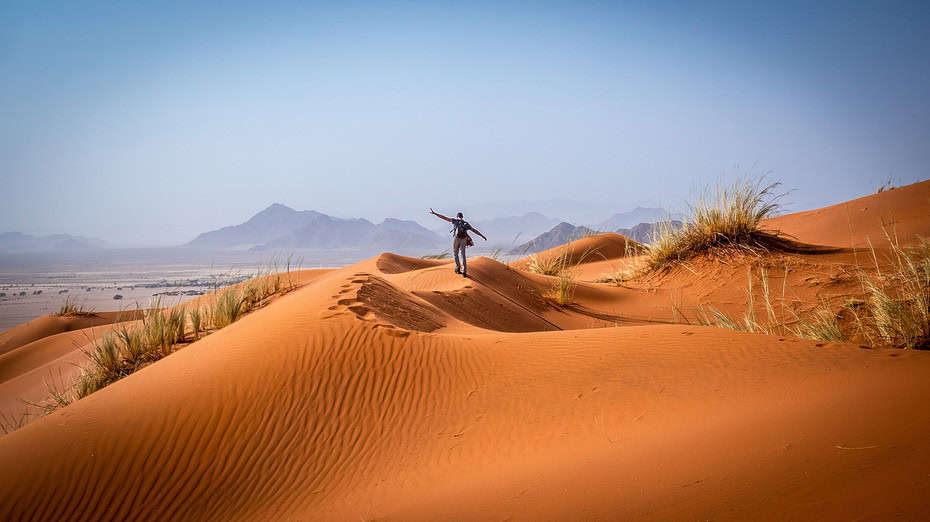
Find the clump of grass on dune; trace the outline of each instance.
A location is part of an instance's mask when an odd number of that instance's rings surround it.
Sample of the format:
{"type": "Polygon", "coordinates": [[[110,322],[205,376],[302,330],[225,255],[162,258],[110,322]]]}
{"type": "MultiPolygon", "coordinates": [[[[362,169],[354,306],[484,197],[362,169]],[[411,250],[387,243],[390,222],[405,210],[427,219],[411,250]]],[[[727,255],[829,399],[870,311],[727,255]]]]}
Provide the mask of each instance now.
{"type": "MultiPolygon", "coordinates": [[[[158,299],[148,307],[138,311],[141,321],[116,325],[100,337],[92,339],[90,348],[84,351],[88,363],[81,368],[81,374],[71,386],[52,385],[46,381],[48,397],[43,403],[30,404],[47,414],[89,395],[171,354],[185,343],[197,340],[203,335],[231,324],[247,313],[267,303],[270,298],[287,293],[297,288],[299,283],[292,275],[290,257],[284,273],[259,272],[258,276],[243,283],[220,290],[191,305],[180,305],[164,308],[158,299]]],[[[0,422],[9,424],[8,419],[0,419],[0,422]]]]}
{"type": "Polygon", "coordinates": [[[202,330],[203,314],[199,305],[195,305],[189,313],[189,318],[191,323],[193,340],[198,340],[200,336],[202,330]]]}
{"type": "Polygon", "coordinates": [[[860,275],[861,281],[869,296],[866,308],[866,336],[870,330],[883,342],[895,347],[914,349],[930,349],[930,243],[923,239],[919,245],[909,248],[902,247],[895,238],[888,237],[891,248],[891,268],[882,272],[876,261],[875,275],[870,275],[863,271],[860,275]]]}
{"type": "Polygon", "coordinates": [[[713,191],[706,190],[692,207],[690,214],[681,228],[676,230],[670,224],[660,225],[647,252],[647,266],[651,269],[662,268],[672,263],[684,261],[702,253],[721,248],[755,250],[767,248],[777,236],[761,229],[761,221],[774,215],[779,208],[777,201],[781,197],[774,192],[781,183],[764,184],[763,179],[753,180],[739,180],[730,185],[717,185],[713,191]]]}
{"type": "Polygon", "coordinates": [[[69,316],[82,316],[86,317],[95,315],[93,310],[87,308],[82,304],[77,303],[76,300],[69,296],[61,306],[56,315],[60,317],[69,316]]]}
{"type": "Polygon", "coordinates": [[[0,433],[7,434],[17,430],[27,424],[31,416],[29,412],[24,411],[17,414],[12,414],[0,413],[0,433]]]}
{"type": "Polygon", "coordinates": [[[795,337],[803,339],[816,340],[832,342],[846,342],[850,339],[841,328],[837,313],[833,311],[827,303],[820,303],[822,304],[806,317],[797,317],[797,324],[793,327],[787,327],[788,331],[795,337]]]}
{"type": "MultiPolygon", "coordinates": [[[[753,289],[753,272],[751,267],[748,274],[747,300],[747,311],[738,319],[712,306],[698,308],[697,323],[706,326],[712,326],[745,332],[795,337],[799,338],[832,342],[849,342],[849,336],[840,328],[839,317],[829,302],[823,301],[812,309],[800,314],[784,307],[785,297],[785,287],[782,288],[782,320],[777,317],[769,284],[768,272],[762,267],[759,272],[762,290],[760,302],[765,312],[763,317],[756,313],[756,303],[758,298],[753,289]],[[789,311],[794,318],[789,322],[785,316],[789,311]]],[[[676,316],[684,315],[676,306],[676,316]]]]}
{"type": "Polygon", "coordinates": [[[568,268],[568,264],[570,253],[568,248],[563,248],[558,254],[554,255],[543,256],[539,254],[533,254],[530,259],[526,267],[528,271],[543,275],[553,276],[557,276],[568,268]]]}
{"type": "MultiPolygon", "coordinates": [[[[550,301],[560,306],[564,306],[571,303],[574,298],[577,274],[572,270],[573,248],[566,245],[555,254],[546,256],[537,254],[532,255],[526,267],[528,271],[543,275],[555,277],[555,280],[545,297],[550,301]]],[[[581,255],[582,260],[590,254],[590,249],[581,255]]]]}
{"type": "Polygon", "coordinates": [[[895,238],[888,237],[891,253],[884,271],[878,261],[878,257],[873,247],[874,270],[868,271],[860,268],[860,280],[867,300],[852,299],[838,311],[825,300],[802,315],[791,312],[795,319],[789,322],[777,320],[770,298],[765,270],[761,271],[764,303],[768,316],[766,321],[756,317],[751,278],[748,293],[749,300],[747,311],[741,319],[736,319],[711,307],[701,309],[699,322],[704,325],[716,326],[742,331],[834,342],[863,342],[874,347],[893,347],[907,349],[930,349],[930,243],[922,240],[918,246],[902,247],[895,238]],[[846,312],[855,320],[842,325],[840,321],[840,314],[846,312]]]}
{"type": "Polygon", "coordinates": [[[557,278],[552,290],[551,295],[552,300],[560,306],[564,306],[571,303],[574,297],[576,285],[575,282],[575,276],[573,272],[567,270],[558,274],[556,277],[557,278]]]}
{"type": "Polygon", "coordinates": [[[447,259],[451,257],[450,252],[444,251],[436,254],[425,255],[420,258],[424,259],[431,260],[436,260],[447,259]]]}
{"type": "Polygon", "coordinates": [[[244,311],[247,300],[250,299],[248,295],[240,297],[238,288],[234,287],[230,287],[218,293],[212,303],[212,310],[210,314],[211,320],[211,325],[215,328],[222,328],[236,321],[244,311]]]}

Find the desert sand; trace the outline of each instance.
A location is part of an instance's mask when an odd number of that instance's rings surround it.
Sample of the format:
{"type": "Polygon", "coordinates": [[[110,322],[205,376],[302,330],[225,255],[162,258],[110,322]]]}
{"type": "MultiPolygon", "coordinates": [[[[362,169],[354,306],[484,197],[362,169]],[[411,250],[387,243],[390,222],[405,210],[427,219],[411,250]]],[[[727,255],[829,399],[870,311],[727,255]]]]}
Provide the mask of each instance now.
{"type": "MultiPolygon", "coordinates": [[[[612,234],[587,238],[573,247],[600,255],[578,266],[577,289],[570,306],[554,306],[546,297],[555,279],[524,271],[526,260],[507,265],[484,257],[469,260],[469,280],[456,275],[449,260],[421,260],[387,253],[341,269],[305,272],[301,288],[106,388],[0,438],[0,519],[443,520],[746,520],[921,519],[930,508],[930,410],[930,358],[926,353],[744,333],[683,323],[702,304],[736,312],[746,310],[749,283],[759,286],[764,268],[786,304],[778,313],[862,294],[849,271],[870,261],[871,255],[851,248],[882,239],[881,221],[893,214],[902,241],[930,235],[930,181],[822,209],[775,218],[768,223],[805,243],[838,247],[826,254],[782,254],[743,260],[702,259],[629,285],[594,283],[600,272],[627,262],[626,238],[612,234]]],[[[114,320],[102,315],[97,323],[43,318],[0,335],[0,398],[8,404],[20,394],[37,395],[43,374],[81,360],[80,347],[114,320]]]]}

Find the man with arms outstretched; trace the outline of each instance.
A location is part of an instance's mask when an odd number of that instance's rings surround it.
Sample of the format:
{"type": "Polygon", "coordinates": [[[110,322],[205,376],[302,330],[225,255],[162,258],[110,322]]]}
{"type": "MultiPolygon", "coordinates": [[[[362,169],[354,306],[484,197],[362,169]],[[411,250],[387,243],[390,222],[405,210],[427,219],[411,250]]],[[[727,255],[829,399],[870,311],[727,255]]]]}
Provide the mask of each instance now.
{"type": "Polygon", "coordinates": [[[460,273],[467,279],[466,250],[466,246],[473,246],[473,242],[467,232],[470,230],[474,232],[486,241],[488,240],[481,232],[471,226],[468,222],[463,219],[463,212],[458,212],[455,218],[450,218],[436,212],[431,208],[430,213],[442,219],[450,222],[453,226],[452,232],[453,236],[453,253],[456,266],[455,273],[460,273]],[[461,254],[461,264],[459,257],[461,254]]]}

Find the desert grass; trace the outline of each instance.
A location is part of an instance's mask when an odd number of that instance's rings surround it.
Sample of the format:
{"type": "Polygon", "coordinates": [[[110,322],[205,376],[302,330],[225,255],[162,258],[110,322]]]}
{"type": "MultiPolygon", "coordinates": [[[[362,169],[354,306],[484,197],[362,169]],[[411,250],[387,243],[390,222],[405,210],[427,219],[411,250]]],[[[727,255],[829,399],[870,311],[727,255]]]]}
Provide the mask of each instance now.
{"type": "Polygon", "coordinates": [[[82,304],[77,303],[75,299],[69,296],[61,306],[55,315],[60,317],[69,316],[79,316],[86,317],[95,315],[94,311],[87,308],[82,304]]]}
{"type": "Polygon", "coordinates": [[[561,306],[565,306],[573,301],[576,287],[575,279],[576,279],[575,273],[567,269],[556,276],[556,280],[550,292],[549,296],[553,302],[561,306]]]}
{"type": "Polygon", "coordinates": [[[856,266],[865,299],[849,298],[847,304],[837,307],[823,300],[814,308],[802,314],[789,310],[794,319],[788,322],[784,308],[784,287],[782,291],[782,321],[777,320],[768,286],[768,278],[764,269],[760,270],[762,289],[762,302],[766,311],[766,319],[757,317],[751,270],[747,293],[748,301],[747,310],[741,318],[734,318],[712,307],[699,308],[699,324],[748,332],[790,336],[805,339],[835,342],[863,341],[870,347],[889,347],[907,349],[930,349],[930,243],[923,239],[916,245],[906,247],[901,245],[897,238],[885,231],[889,247],[888,259],[881,263],[876,249],[869,245],[874,268],[856,266]],[[848,313],[853,319],[844,326],[840,320],[841,313],[848,313]]]}
{"type": "MultiPolygon", "coordinates": [[[[592,247],[587,249],[574,261],[575,246],[570,243],[562,246],[555,254],[546,255],[536,254],[531,255],[525,269],[531,272],[543,275],[555,277],[553,285],[544,296],[551,303],[563,306],[571,303],[574,297],[576,287],[577,274],[573,267],[584,262],[589,257],[595,253],[592,247]]],[[[583,237],[589,237],[597,233],[588,228],[583,237]]]]}
{"type": "Polygon", "coordinates": [[[199,305],[194,305],[192,309],[188,312],[192,330],[192,337],[194,341],[199,340],[203,324],[203,313],[199,305]]]}
{"type": "Polygon", "coordinates": [[[420,258],[425,259],[429,259],[434,260],[443,259],[447,259],[451,257],[451,253],[448,251],[444,251],[436,254],[425,255],[420,258]]]}
{"type": "Polygon", "coordinates": [[[547,276],[554,276],[555,280],[552,286],[544,296],[548,301],[561,306],[571,303],[574,295],[575,280],[576,276],[571,269],[570,261],[573,249],[564,246],[556,255],[543,256],[536,254],[532,255],[526,267],[528,271],[547,276]]]}
{"type": "Polygon", "coordinates": [[[564,248],[556,255],[543,256],[536,254],[531,255],[526,267],[528,271],[543,275],[552,276],[556,276],[565,270],[569,266],[568,261],[571,254],[568,248],[564,248]]]}
{"type": "MultiPolygon", "coordinates": [[[[759,297],[753,290],[753,271],[751,267],[748,272],[747,301],[746,312],[740,317],[734,317],[712,306],[698,307],[697,323],[702,325],[719,327],[743,332],[792,337],[831,342],[846,342],[851,339],[841,328],[838,315],[828,301],[822,301],[813,309],[801,314],[785,308],[785,296],[787,277],[787,267],[783,281],[781,300],[781,319],[778,318],[775,308],[767,270],[760,267],[759,274],[762,291],[759,297]],[[758,301],[764,310],[764,317],[756,312],[758,301]],[[794,317],[789,322],[786,317],[789,313],[794,317]]],[[[680,306],[673,303],[676,318],[683,317],[686,322],[690,323],[681,311],[680,306]]]]}
{"type": "Polygon", "coordinates": [[[761,178],[756,180],[739,180],[729,185],[717,184],[713,190],[705,189],[691,208],[689,215],[680,229],[674,229],[669,221],[659,226],[649,247],[647,255],[647,267],[653,270],[665,267],[674,263],[685,261],[699,254],[719,249],[766,250],[778,236],[761,229],[761,224],[764,219],[774,216],[780,207],[777,200],[782,196],[774,192],[781,183],[767,183],[761,178]]]}
{"type": "MultiPolygon", "coordinates": [[[[46,380],[46,400],[40,403],[27,403],[46,415],[99,390],[169,355],[185,345],[221,328],[228,326],[246,314],[265,305],[273,297],[285,294],[299,287],[299,281],[291,271],[292,263],[289,258],[285,272],[272,272],[276,265],[258,271],[257,276],[244,282],[219,290],[192,303],[166,307],[157,299],[144,309],[137,308],[142,320],[117,325],[99,337],[90,338],[90,348],[84,350],[87,361],[76,381],[66,386],[46,380]]],[[[15,427],[21,424],[17,419],[0,419],[0,423],[15,427]]]]}
{"type": "Polygon", "coordinates": [[[608,273],[604,273],[594,280],[595,283],[605,283],[620,286],[624,283],[632,280],[643,274],[644,261],[641,256],[647,252],[648,247],[637,243],[633,243],[628,237],[624,249],[624,254],[623,259],[619,261],[615,269],[608,273]]]}
{"type": "Polygon", "coordinates": [[[27,411],[22,411],[21,413],[15,414],[0,413],[0,433],[5,435],[17,430],[27,424],[32,414],[27,411]]]}
{"type": "Polygon", "coordinates": [[[792,327],[786,327],[789,333],[798,338],[831,342],[847,342],[851,339],[842,329],[838,319],[838,314],[832,310],[829,304],[822,302],[813,312],[804,317],[798,317],[796,325],[792,327]]]}
{"type": "Polygon", "coordinates": [[[922,239],[918,245],[909,248],[901,246],[897,238],[890,235],[886,232],[886,236],[891,247],[890,268],[882,271],[878,263],[875,248],[871,249],[876,268],[873,275],[865,271],[860,271],[860,280],[869,297],[864,311],[866,336],[872,331],[883,343],[896,347],[911,349],[930,349],[930,243],[922,239]]]}
{"type": "Polygon", "coordinates": [[[585,250],[576,262],[572,262],[575,246],[571,243],[577,240],[593,236],[599,233],[586,227],[581,237],[570,239],[569,243],[561,246],[556,254],[552,254],[544,255],[540,253],[533,254],[529,256],[529,260],[525,268],[528,271],[543,275],[554,276],[558,276],[574,265],[583,263],[593,252],[592,247],[585,250]]]}

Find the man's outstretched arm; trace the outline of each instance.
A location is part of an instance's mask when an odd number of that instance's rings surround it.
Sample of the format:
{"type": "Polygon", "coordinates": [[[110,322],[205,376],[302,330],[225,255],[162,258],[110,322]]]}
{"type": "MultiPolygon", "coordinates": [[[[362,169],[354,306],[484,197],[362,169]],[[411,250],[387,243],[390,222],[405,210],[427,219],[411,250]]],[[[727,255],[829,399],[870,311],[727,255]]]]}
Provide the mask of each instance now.
{"type": "Polygon", "coordinates": [[[479,231],[473,227],[469,228],[481,237],[486,241],[487,241],[487,238],[479,231]]]}
{"type": "Polygon", "coordinates": [[[430,213],[444,220],[451,222],[453,220],[452,219],[436,212],[431,208],[430,209],[430,213]]]}

